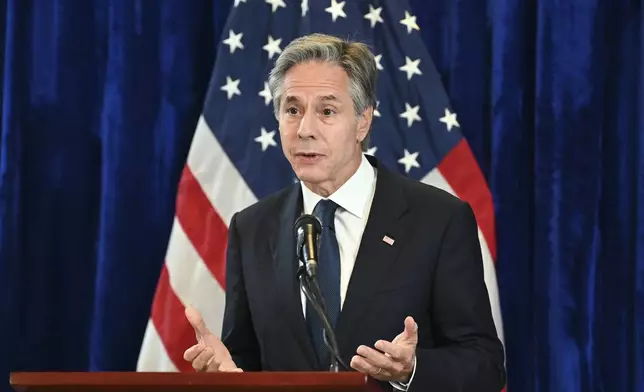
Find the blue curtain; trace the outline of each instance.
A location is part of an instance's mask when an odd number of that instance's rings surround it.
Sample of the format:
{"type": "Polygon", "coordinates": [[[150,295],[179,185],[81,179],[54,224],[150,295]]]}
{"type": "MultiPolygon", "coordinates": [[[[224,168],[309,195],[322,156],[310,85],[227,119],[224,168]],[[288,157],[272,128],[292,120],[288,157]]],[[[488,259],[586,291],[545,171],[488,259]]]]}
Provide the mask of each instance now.
{"type": "MultiPolygon", "coordinates": [[[[176,188],[215,60],[215,50],[232,0],[104,0],[7,0],[0,2],[0,119],[0,374],[22,370],[134,370],[172,222],[176,188]]],[[[510,391],[643,391],[644,385],[644,13],[642,0],[486,0],[414,0],[409,2],[449,93],[463,129],[493,192],[497,217],[498,273],[504,320],[510,391]]],[[[8,382],[1,383],[0,391],[9,391],[8,382]]]]}

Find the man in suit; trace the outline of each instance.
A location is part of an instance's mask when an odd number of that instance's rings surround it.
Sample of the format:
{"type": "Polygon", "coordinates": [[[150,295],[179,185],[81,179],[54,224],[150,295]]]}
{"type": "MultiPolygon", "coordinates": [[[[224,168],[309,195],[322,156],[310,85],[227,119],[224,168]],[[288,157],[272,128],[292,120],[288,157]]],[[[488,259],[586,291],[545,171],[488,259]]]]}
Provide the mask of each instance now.
{"type": "Polygon", "coordinates": [[[337,339],[341,358],[353,369],[379,380],[385,389],[416,391],[500,391],[505,384],[504,351],[496,333],[485,283],[476,220],[468,204],[437,188],[404,177],[388,170],[374,158],[364,155],[376,100],[376,64],[373,55],[365,45],[315,33],[294,41],[281,53],[269,78],[283,152],[300,181],[235,214],[230,221],[227,253],[226,302],[221,341],[209,331],[197,310],[189,307],[185,314],[196,331],[197,343],[186,350],[184,358],[199,371],[265,371],[328,370],[330,358],[322,339],[322,325],[300,291],[296,275],[298,264],[294,223],[301,214],[315,214],[321,221],[318,279],[337,339]]]}

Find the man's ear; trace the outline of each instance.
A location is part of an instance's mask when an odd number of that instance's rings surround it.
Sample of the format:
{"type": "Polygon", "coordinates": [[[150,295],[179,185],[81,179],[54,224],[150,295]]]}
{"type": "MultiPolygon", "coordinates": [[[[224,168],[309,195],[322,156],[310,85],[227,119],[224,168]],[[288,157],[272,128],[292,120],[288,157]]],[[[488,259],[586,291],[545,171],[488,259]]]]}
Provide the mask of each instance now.
{"type": "Polygon", "coordinates": [[[358,142],[362,142],[367,136],[371,127],[372,122],[373,118],[373,107],[367,107],[360,116],[358,120],[358,130],[357,134],[358,138],[358,142]]]}

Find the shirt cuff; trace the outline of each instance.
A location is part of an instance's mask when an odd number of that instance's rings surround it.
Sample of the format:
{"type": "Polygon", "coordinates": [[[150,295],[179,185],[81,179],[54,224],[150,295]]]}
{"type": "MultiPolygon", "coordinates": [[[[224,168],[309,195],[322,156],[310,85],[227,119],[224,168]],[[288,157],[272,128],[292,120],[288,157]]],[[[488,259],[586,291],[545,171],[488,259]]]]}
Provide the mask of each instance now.
{"type": "Polygon", "coordinates": [[[413,379],[415,374],[417,361],[417,357],[415,355],[414,357],[414,364],[412,374],[408,382],[405,383],[396,381],[390,381],[390,384],[396,389],[402,391],[407,391],[409,386],[411,383],[413,379]]]}

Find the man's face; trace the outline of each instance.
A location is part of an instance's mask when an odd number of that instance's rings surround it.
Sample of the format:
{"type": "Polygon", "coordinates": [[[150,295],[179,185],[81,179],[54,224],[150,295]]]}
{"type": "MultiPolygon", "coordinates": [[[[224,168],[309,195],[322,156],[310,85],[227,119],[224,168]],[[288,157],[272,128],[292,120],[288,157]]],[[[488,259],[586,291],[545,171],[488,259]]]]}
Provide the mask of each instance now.
{"type": "Polygon", "coordinates": [[[349,93],[349,78],[345,71],[338,65],[330,63],[308,62],[292,67],[286,74],[278,118],[283,151],[298,178],[318,193],[329,194],[333,192],[350,177],[360,164],[362,151],[360,143],[366,136],[371,122],[372,110],[368,109],[361,117],[356,116],[352,99],[349,93]]]}

